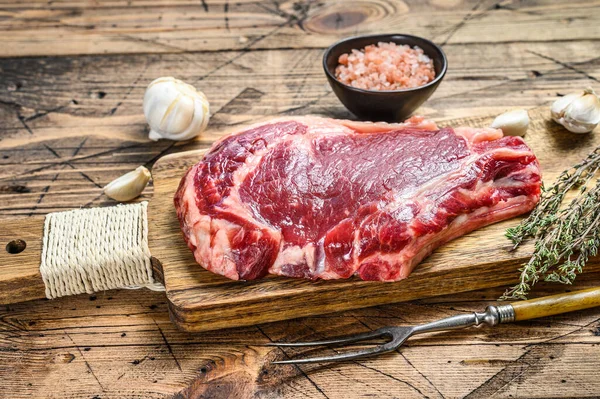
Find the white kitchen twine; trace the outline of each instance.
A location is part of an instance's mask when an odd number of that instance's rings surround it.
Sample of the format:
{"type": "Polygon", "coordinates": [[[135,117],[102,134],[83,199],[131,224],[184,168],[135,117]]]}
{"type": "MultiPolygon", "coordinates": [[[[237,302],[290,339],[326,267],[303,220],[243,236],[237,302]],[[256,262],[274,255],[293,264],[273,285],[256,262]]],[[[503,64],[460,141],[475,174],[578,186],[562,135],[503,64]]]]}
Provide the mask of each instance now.
{"type": "Polygon", "coordinates": [[[48,214],[45,219],[42,257],[40,269],[46,288],[46,298],[53,299],[59,297],[84,293],[90,293],[117,288],[126,288],[135,289],[145,287],[155,290],[165,290],[162,285],[154,282],[148,240],[147,202],[101,208],[82,209],[48,214]]]}

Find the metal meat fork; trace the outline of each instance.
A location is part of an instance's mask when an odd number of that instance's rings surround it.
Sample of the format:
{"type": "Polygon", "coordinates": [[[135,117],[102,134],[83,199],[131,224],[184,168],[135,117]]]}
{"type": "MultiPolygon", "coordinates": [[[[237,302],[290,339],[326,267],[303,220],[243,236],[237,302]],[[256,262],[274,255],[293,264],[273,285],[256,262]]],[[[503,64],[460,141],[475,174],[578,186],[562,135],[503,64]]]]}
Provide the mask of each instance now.
{"type": "Polygon", "coordinates": [[[353,343],[376,338],[388,337],[389,341],[371,348],[328,356],[285,360],[271,362],[275,364],[294,364],[343,361],[371,356],[395,350],[401,346],[407,339],[414,335],[429,332],[458,329],[486,324],[491,327],[503,323],[533,319],[541,317],[550,316],[593,307],[600,306],[600,287],[590,289],[561,294],[496,306],[488,306],[483,313],[470,313],[457,315],[421,325],[406,327],[393,326],[380,328],[373,331],[352,336],[313,342],[296,342],[290,343],[278,342],[267,344],[267,346],[286,347],[331,346],[353,343]]]}

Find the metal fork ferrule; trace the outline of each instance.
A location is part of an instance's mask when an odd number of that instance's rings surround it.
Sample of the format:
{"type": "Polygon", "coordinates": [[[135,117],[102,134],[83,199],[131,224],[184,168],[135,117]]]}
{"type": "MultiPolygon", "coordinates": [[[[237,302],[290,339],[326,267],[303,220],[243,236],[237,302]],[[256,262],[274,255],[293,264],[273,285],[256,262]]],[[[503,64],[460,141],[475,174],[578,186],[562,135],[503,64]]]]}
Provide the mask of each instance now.
{"type": "Polygon", "coordinates": [[[499,323],[504,323],[513,322],[515,319],[515,313],[514,308],[509,304],[505,304],[507,305],[502,305],[496,306],[497,312],[498,310],[499,319],[499,323]]]}
{"type": "Polygon", "coordinates": [[[479,326],[483,324],[490,326],[495,326],[501,323],[511,322],[514,321],[514,308],[510,305],[505,305],[495,306],[491,305],[486,308],[485,312],[481,313],[474,313],[475,319],[474,326],[479,326]]]}

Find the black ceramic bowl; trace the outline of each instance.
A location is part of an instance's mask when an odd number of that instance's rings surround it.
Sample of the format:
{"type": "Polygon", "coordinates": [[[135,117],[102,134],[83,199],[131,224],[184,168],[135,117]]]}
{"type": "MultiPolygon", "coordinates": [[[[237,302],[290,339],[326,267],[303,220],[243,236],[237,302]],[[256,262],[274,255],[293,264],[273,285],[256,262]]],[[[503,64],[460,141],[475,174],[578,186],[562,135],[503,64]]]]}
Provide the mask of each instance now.
{"type": "Polygon", "coordinates": [[[403,34],[381,34],[354,37],[345,39],[334,44],[326,50],[323,59],[323,66],[329,82],[334,92],[347,109],[363,120],[396,122],[404,120],[425,101],[432,95],[445,75],[447,68],[447,59],[442,49],[427,39],[403,34]],[[362,49],[369,45],[379,42],[391,42],[420,47],[433,61],[436,76],[434,80],[423,86],[401,90],[387,91],[364,90],[352,87],[338,81],[335,77],[335,68],[339,65],[338,60],[340,55],[351,52],[352,49],[362,49]]]}

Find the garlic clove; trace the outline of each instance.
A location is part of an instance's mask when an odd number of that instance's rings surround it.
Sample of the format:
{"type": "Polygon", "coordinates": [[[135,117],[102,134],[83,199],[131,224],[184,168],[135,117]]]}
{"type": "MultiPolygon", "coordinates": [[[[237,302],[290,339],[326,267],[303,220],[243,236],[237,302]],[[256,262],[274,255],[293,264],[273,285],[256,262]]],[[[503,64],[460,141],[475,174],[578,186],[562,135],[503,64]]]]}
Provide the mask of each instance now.
{"type": "Polygon", "coordinates": [[[492,128],[501,129],[504,135],[513,136],[524,136],[527,130],[530,120],[527,111],[523,109],[506,112],[496,117],[491,125],[492,128]]]}
{"type": "Polygon", "coordinates": [[[129,201],[139,196],[147,185],[151,177],[150,171],[145,166],[141,166],[136,169],[121,176],[107,184],[104,188],[104,192],[108,197],[121,202],[129,201]]]}
{"type": "Polygon", "coordinates": [[[565,116],[574,121],[578,121],[583,123],[596,124],[600,122],[600,100],[596,94],[592,91],[587,93],[569,104],[566,108],[565,112],[565,116]]]}
{"type": "Polygon", "coordinates": [[[569,94],[559,98],[552,104],[551,109],[551,115],[553,119],[557,119],[562,118],[565,110],[570,103],[575,99],[582,95],[578,93],[572,93],[574,94],[569,94]]]}
{"type": "Polygon", "coordinates": [[[592,131],[600,122],[600,99],[590,87],[581,93],[575,93],[564,96],[555,101],[551,108],[551,115],[553,120],[562,125],[568,130],[575,133],[586,133],[592,131]]]}
{"type": "Polygon", "coordinates": [[[209,103],[205,95],[192,86],[172,77],[165,77],[157,79],[150,83],[145,92],[143,106],[145,116],[150,128],[149,138],[156,141],[160,139],[181,140],[188,140],[196,136],[206,129],[210,116],[209,103]]]}
{"type": "Polygon", "coordinates": [[[569,131],[573,133],[583,134],[591,132],[598,124],[591,124],[583,123],[575,121],[565,118],[561,118],[555,121],[560,124],[564,127],[569,131]]]}

